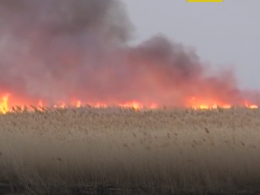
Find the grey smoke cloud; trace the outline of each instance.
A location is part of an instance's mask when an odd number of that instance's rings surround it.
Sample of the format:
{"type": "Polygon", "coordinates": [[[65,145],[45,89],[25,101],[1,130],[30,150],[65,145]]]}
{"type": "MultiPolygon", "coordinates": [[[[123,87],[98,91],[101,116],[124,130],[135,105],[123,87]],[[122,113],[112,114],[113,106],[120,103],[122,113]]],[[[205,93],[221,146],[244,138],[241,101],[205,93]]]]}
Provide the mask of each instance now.
{"type": "Polygon", "coordinates": [[[129,20],[123,4],[118,0],[8,0],[0,0],[0,93],[8,92],[16,96],[34,100],[42,99],[48,102],[63,101],[69,101],[73,99],[80,99],[85,102],[96,102],[100,101],[112,103],[135,100],[147,103],[154,103],[172,105],[185,105],[190,97],[195,96],[211,100],[215,98],[222,102],[240,103],[244,98],[244,93],[238,89],[233,72],[223,71],[220,75],[210,76],[206,73],[207,67],[201,63],[197,54],[181,44],[172,42],[162,35],[153,37],[137,46],[129,46],[128,42],[133,34],[133,26],[129,20]]]}
{"type": "Polygon", "coordinates": [[[94,64],[99,65],[98,59],[108,52],[105,51],[126,43],[131,35],[132,26],[125,13],[123,5],[118,0],[47,0],[43,1],[39,0],[22,0],[18,1],[8,0],[0,0],[0,24],[1,58],[0,62],[1,70],[1,83],[5,83],[5,89],[10,88],[12,92],[19,89],[19,93],[29,93],[39,96],[53,97],[59,96],[63,93],[66,95],[70,90],[66,82],[70,83],[76,82],[69,79],[76,80],[82,77],[82,82],[86,82],[82,71],[92,72],[86,68],[93,69],[94,64]]]}

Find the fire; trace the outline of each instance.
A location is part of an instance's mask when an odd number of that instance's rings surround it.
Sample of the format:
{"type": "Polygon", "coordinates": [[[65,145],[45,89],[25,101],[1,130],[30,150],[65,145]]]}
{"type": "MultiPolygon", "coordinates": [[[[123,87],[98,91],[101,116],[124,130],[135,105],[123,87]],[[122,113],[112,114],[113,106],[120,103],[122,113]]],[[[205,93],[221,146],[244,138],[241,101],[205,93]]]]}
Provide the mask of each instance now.
{"type": "Polygon", "coordinates": [[[203,109],[230,108],[234,106],[241,106],[252,109],[258,108],[256,104],[260,105],[260,91],[240,89],[233,68],[228,66],[215,71],[209,63],[203,63],[193,48],[171,40],[167,36],[159,34],[135,44],[129,44],[132,36],[132,25],[126,13],[122,12],[122,5],[110,0],[92,1],[88,3],[81,1],[61,0],[63,1],[44,1],[44,5],[39,0],[32,4],[28,1],[22,1],[21,10],[17,12],[16,6],[0,1],[1,17],[6,19],[1,22],[0,47],[1,51],[0,66],[0,113],[4,113],[16,111],[16,104],[20,109],[27,108],[31,110],[42,110],[49,108],[67,108],[72,106],[78,108],[82,107],[86,104],[96,108],[105,108],[114,106],[138,110],[147,108],[154,109],[164,106],[169,107],[181,107],[197,109],[203,109]],[[36,25],[28,25],[28,18],[34,18],[36,25]],[[67,12],[61,12],[59,7],[63,7],[67,12]],[[84,11],[78,13],[78,6],[84,11]],[[30,12],[32,9],[41,11],[30,12]],[[44,12],[48,17],[45,21],[44,12]]]}
{"type": "Polygon", "coordinates": [[[202,100],[198,100],[194,97],[192,97],[191,100],[191,107],[195,109],[215,109],[219,107],[227,109],[232,107],[231,106],[230,104],[220,103],[222,102],[210,101],[202,100]]]}
{"type": "Polygon", "coordinates": [[[123,104],[119,104],[119,106],[126,108],[130,108],[139,109],[143,108],[143,105],[141,103],[134,101],[132,102],[123,104]]]}
{"type": "MultiPolygon", "coordinates": [[[[228,109],[232,107],[232,106],[233,105],[215,101],[210,101],[199,99],[193,97],[190,99],[190,103],[185,106],[186,107],[190,107],[194,109],[217,109],[218,107],[226,109],[228,109]]],[[[8,93],[1,97],[0,109],[0,113],[5,114],[8,112],[11,112],[15,109],[10,109],[15,107],[13,106],[18,106],[18,108],[22,110],[26,107],[20,103],[19,105],[13,103],[9,101],[10,94],[8,93]]],[[[144,108],[145,107],[141,102],[135,101],[131,101],[133,102],[119,103],[117,106],[124,108],[132,108],[136,110],[139,110],[144,108]]],[[[78,100],[75,104],[69,104],[69,105],[64,102],[61,102],[60,104],[56,104],[52,107],[57,108],[65,108],[69,106],[79,108],[83,105],[82,101],[78,100]]],[[[106,108],[111,105],[109,105],[101,102],[96,102],[98,103],[86,103],[92,107],[99,108],[106,108]]],[[[257,105],[251,104],[247,101],[246,100],[242,106],[251,109],[257,109],[258,107],[257,105]]],[[[38,100],[38,105],[35,107],[40,110],[44,109],[44,105],[42,100],[38,100]]],[[[157,104],[154,103],[149,106],[150,109],[154,109],[158,108],[157,104]]]]}
{"type": "Polygon", "coordinates": [[[40,100],[38,104],[38,107],[41,108],[43,107],[43,104],[41,100],[40,100]]]}
{"type": "Polygon", "coordinates": [[[247,108],[255,109],[259,107],[256,105],[250,105],[246,100],[245,105],[247,108]]]}
{"type": "Polygon", "coordinates": [[[2,100],[0,106],[0,112],[5,114],[8,110],[8,100],[9,94],[4,95],[1,99],[2,100]]]}
{"type": "Polygon", "coordinates": [[[77,108],[81,107],[81,101],[78,101],[76,105],[77,108]]]}

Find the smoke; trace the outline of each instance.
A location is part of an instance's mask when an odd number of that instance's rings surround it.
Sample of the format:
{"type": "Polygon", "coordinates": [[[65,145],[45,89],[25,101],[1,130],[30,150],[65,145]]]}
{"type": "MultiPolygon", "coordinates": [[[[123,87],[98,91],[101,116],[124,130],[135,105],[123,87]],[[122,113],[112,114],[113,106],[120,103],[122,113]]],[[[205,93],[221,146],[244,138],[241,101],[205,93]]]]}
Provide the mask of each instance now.
{"type": "Polygon", "coordinates": [[[133,32],[133,26],[129,20],[123,4],[118,0],[8,0],[0,0],[0,89],[0,93],[10,93],[20,98],[35,100],[41,99],[48,102],[63,101],[69,101],[73,99],[80,99],[85,102],[98,102],[117,103],[134,100],[147,104],[154,103],[169,105],[186,105],[192,96],[209,100],[216,100],[236,104],[244,100],[244,93],[238,89],[236,81],[232,71],[222,71],[219,75],[209,76],[206,71],[208,67],[202,63],[196,53],[183,45],[173,42],[161,35],[151,38],[136,46],[129,46],[127,41],[131,40],[133,32]]]}

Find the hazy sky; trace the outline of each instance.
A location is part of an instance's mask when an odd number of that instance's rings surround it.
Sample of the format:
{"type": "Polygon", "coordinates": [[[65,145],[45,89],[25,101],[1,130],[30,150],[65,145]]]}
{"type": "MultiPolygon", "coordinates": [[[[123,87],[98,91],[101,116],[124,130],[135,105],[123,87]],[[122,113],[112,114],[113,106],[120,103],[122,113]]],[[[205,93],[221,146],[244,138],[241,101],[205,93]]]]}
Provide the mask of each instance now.
{"type": "Polygon", "coordinates": [[[173,40],[195,48],[202,61],[208,62],[215,66],[215,67],[233,65],[241,87],[260,88],[260,27],[259,23],[260,19],[260,15],[259,11],[260,5],[260,0],[226,0],[222,3],[187,3],[186,0],[121,0],[126,4],[127,10],[136,29],[135,36],[135,41],[141,41],[159,33],[163,33],[173,40]]]}

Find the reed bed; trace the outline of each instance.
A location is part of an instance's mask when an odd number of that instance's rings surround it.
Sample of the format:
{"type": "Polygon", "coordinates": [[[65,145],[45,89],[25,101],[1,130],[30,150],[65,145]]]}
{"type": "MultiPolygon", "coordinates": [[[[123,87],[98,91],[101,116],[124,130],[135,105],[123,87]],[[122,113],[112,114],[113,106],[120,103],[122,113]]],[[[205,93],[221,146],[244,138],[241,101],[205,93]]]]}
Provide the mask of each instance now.
{"type": "Polygon", "coordinates": [[[4,185],[24,187],[28,192],[35,190],[42,193],[50,187],[54,188],[61,185],[64,190],[68,186],[112,186],[123,189],[156,189],[173,194],[181,191],[218,193],[222,192],[247,190],[247,193],[260,189],[260,109],[235,108],[227,109],[200,110],[186,109],[170,109],[140,110],[116,108],[98,108],[84,107],[76,108],[60,109],[30,112],[26,111],[18,111],[0,115],[0,183],[4,185]]]}

